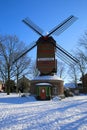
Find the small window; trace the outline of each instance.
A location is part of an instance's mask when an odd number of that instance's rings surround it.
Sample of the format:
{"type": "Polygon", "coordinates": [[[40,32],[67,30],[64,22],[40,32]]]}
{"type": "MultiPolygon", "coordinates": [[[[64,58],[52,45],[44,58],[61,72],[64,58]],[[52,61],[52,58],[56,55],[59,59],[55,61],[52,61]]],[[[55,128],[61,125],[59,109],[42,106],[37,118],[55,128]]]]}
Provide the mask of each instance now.
{"type": "Polygon", "coordinates": [[[53,89],[54,94],[57,94],[58,92],[57,88],[55,86],[53,89]]]}

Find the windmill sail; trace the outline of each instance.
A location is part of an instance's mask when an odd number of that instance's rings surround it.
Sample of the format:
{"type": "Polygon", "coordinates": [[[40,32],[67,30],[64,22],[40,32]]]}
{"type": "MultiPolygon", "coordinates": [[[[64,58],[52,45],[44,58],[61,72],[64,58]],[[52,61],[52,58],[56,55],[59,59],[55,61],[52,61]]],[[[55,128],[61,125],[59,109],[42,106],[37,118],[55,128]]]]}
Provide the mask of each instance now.
{"type": "Polygon", "coordinates": [[[49,30],[49,34],[46,36],[52,35],[50,34],[54,34],[58,36],[59,35],[63,32],[70,26],[77,20],[77,17],[76,17],[72,15],[69,17],[61,23],[55,27],[50,31],[49,30]]]}
{"type": "Polygon", "coordinates": [[[41,59],[41,57],[46,58],[50,56],[48,54],[50,53],[54,58],[55,60],[55,49],[53,53],[52,48],[51,49],[47,49],[47,45],[51,46],[52,45],[48,43],[52,42],[52,43],[56,48],[57,52],[56,50],[56,55],[66,62],[70,64],[73,63],[78,63],[79,61],[68,52],[60,46],[56,44],[56,43],[50,35],[53,34],[59,35],[64,31],[70,26],[73,24],[71,23],[73,23],[78,19],[74,16],[72,15],[70,16],[61,23],[54,28],[49,32],[50,33],[45,36],[47,37],[43,36],[43,30],[29,19],[30,18],[25,18],[23,21],[24,23],[34,31],[41,36],[38,41],[38,44],[34,42],[33,44],[26,49],[25,49],[23,53],[17,57],[14,61],[15,62],[21,58],[23,56],[30,51],[36,46],[37,46],[37,60],[40,56],[41,59]],[[41,47],[39,47],[40,45],[45,47],[44,48],[44,49],[41,47]],[[51,54],[52,52],[53,54],[53,55],[51,54]],[[41,40],[41,45],[40,43],[41,40]],[[45,51],[46,53],[43,52],[45,51]],[[43,42],[43,45],[42,44],[43,42]],[[39,54],[41,55],[38,55],[39,54]]]}
{"type": "Polygon", "coordinates": [[[30,51],[36,46],[37,46],[36,42],[34,42],[30,45],[32,46],[27,47],[27,49],[24,49],[23,53],[16,58],[14,59],[13,63],[15,63],[17,61],[26,54],[30,51]]]}
{"type": "Polygon", "coordinates": [[[42,33],[43,35],[43,30],[33,22],[28,18],[23,19],[25,20],[21,20],[34,31],[41,36],[43,36],[42,33]]]}
{"type": "Polygon", "coordinates": [[[65,58],[67,57],[63,57],[65,56],[60,53],[58,53],[58,51],[55,53],[58,58],[62,60],[62,61],[68,65],[72,64],[74,64],[65,58]]]}
{"type": "Polygon", "coordinates": [[[72,55],[67,51],[61,47],[61,46],[56,44],[56,55],[61,59],[66,62],[70,64],[78,63],[80,61],[72,55]]]}
{"type": "Polygon", "coordinates": [[[56,54],[56,56],[68,65],[69,65],[77,63],[71,60],[71,59],[61,52],[57,51],[56,54]]]}

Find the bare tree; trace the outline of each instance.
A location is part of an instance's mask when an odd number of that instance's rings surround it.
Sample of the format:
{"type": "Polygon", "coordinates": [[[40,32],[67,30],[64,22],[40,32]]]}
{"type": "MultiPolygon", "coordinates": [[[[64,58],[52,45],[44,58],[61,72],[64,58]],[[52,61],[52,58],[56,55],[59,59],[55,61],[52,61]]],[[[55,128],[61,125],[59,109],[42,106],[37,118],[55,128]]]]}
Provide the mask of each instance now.
{"type": "Polygon", "coordinates": [[[70,64],[67,74],[68,72],[70,82],[73,82],[75,85],[76,87],[79,79],[79,75],[77,67],[77,65],[72,64],[71,66],[70,64]]]}
{"type": "MultiPolygon", "coordinates": [[[[29,60],[29,58],[26,58],[26,55],[14,64],[13,65],[13,61],[16,57],[18,53],[19,54],[22,53],[24,48],[25,44],[18,39],[17,36],[5,35],[7,36],[0,36],[0,62],[1,60],[0,69],[0,73],[5,81],[7,80],[10,81],[12,77],[14,77],[16,75],[22,74],[22,73],[25,69],[26,68],[26,64],[30,63],[29,60]]],[[[10,85],[8,85],[7,88],[7,94],[10,94],[10,85]]]]}
{"type": "MultiPolygon", "coordinates": [[[[3,74],[3,71],[4,70],[5,70],[4,74],[5,74],[5,79],[8,79],[6,80],[10,81],[10,77],[11,67],[11,63],[12,53],[12,49],[10,48],[11,46],[9,45],[12,45],[12,39],[9,39],[9,37],[5,36],[1,38],[0,41],[1,41],[0,44],[0,55],[1,53],[0,57],[2,64],[0,66],[1,69],[2,67],[3,64],[4,69],[3,70],[1,70],[1,74],[3,74]]],[[[9,94],[10,88],[10,86],[7,86],[7,94],[9,94]]],[[[4,76],[4,75],[3,75],[3,76],[4,76]]]]}
{"type": "Polygon", "coordinates": [[[60,78],[65,78],[65,64],[63,62],[59,62],[58,60],[57,69],[57,73],[60,78]]]}
{"type": "Polygon", "coordinates": [[[84,76],[87,72],[87,33],[85,32],[84,36],[81,38],[79,40],[78,48],[76,49],[74,53],[76,58],[79,60],[78,64],[77,64],[74,66],[70,66],[68,73],[71,73],[69,74],[71,79],[72,79],[75,84],[76,84],[78,80],[80,80],[81,77],[83,77],[82,82],[84,88],[84,76]]]}
{"type": "Polygon", "coordinates": [[[79,55],[80,61],[79,68],[81,73],[83,88],[84,86],[84,76],[87,72],[87,31],[86,31],[83,36],[79,39],[79,44],[81,49],[81,47],[83,48],[79,51],[79,55]]]}
{"type": "Polygon", "coordinates": [[[36,61],[32,61],[31,65],[30,69],[31,67],[30,72],[33,79],[34,77],[39,75],[40,73],[36,66],[36,61]]]}
{"type": "Polygon", "coordinates": [[[79,45],[86,49],[87,51],[87,30],[84,34],[84,36],[79,39],[79,45]]]}
{"type": "Polygon", "coordinates": [[[3,64],[2,60],[0,63],[0,77],[4,84],[4,81],[6,81],[6,76],[7,78],[6,73],[6,66],[7,65],[3,64]]]}
{"type": "Polygon", "coordinates": [[[78,58],[80,62],[78,64],[78,68],[80,72],[82,78],[82,82],[83,88],[83,90],[85,86],[84,81],[84,76],[87,72],[87,59],[86,61],[87,57],[86,58],[85,53],[81,50],[80,49],[77,55],[78,58]]]}
{"type": "MultiPolygon", "coordinates": [[[[21,59],[19,59],[19,60],[15,62],[14,67],[14,71],[13,76],[17,77],[16,78],[16,79],[17,85],[18,83],[19,78],[23,76],[25,73],[26,75],[30,73],[29,69],[30,71],[30,65],[31,59],[25,55],[26,56],[21,57],[21,59]]],[[[18,85],[17,86],[16,92],[18,92],[18,85]]]]}

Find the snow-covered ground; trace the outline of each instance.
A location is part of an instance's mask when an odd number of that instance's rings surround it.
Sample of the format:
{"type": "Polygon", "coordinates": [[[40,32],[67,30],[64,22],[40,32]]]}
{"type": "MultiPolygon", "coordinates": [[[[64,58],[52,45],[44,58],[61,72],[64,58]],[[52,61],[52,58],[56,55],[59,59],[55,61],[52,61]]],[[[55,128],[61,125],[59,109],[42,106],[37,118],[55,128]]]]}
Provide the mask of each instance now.
{"type": "Polygon", "coordinates": [[[60,100],[59,101],[56,97],[55,100],[45,101],[36,101],[34,97],[31,96],[27,97],[19,97],[18,95],[14,94],[12,94],[8,96],[7,95],[3,93],[2,95],[0,92],[0,130],[87,130],[87,95],[70,97],[60,100]]]}

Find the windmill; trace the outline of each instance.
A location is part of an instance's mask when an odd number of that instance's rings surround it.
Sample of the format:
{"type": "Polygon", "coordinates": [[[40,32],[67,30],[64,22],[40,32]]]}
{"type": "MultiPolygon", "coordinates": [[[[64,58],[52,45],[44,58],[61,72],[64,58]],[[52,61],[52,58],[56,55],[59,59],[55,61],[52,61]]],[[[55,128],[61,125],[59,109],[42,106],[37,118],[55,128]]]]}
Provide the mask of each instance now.
{"type": "MultiPolygon", "coordinates": [[[[49,32],[48,34],[44,36],[43,34],[43,30],[40,27],[35,24],[28,18],[23,19],[23,22],[34,31],[41,37],[35,42],[28,47],[27,50],[23,51],[25,52],[23,53],[16,59],[15,59],[14,63],[15,62],[19,59],[24,55],[30,51],[36,46],[37,46],[37,57],[36,64],[38,71],[39,69],[40,75],[41,76],[52,76],[53,74],[53,77],[56,72],[57,74],[57,61],[56,56],[57,56],[61,59],[68,64],[73,64],[78,63],[78,60],[63,48],[58,44],[56,42],[53,38],[52,35],[54,34],[58,36],[59,35],[63,32],[77,20],[78,19],[74,16],[72,15],[70,16],[61,23],[55,27],[50,31],[49,32]]],[[[45,89],[44,91],[44,88],[42,92],[44,93],[45,89]]]]}

